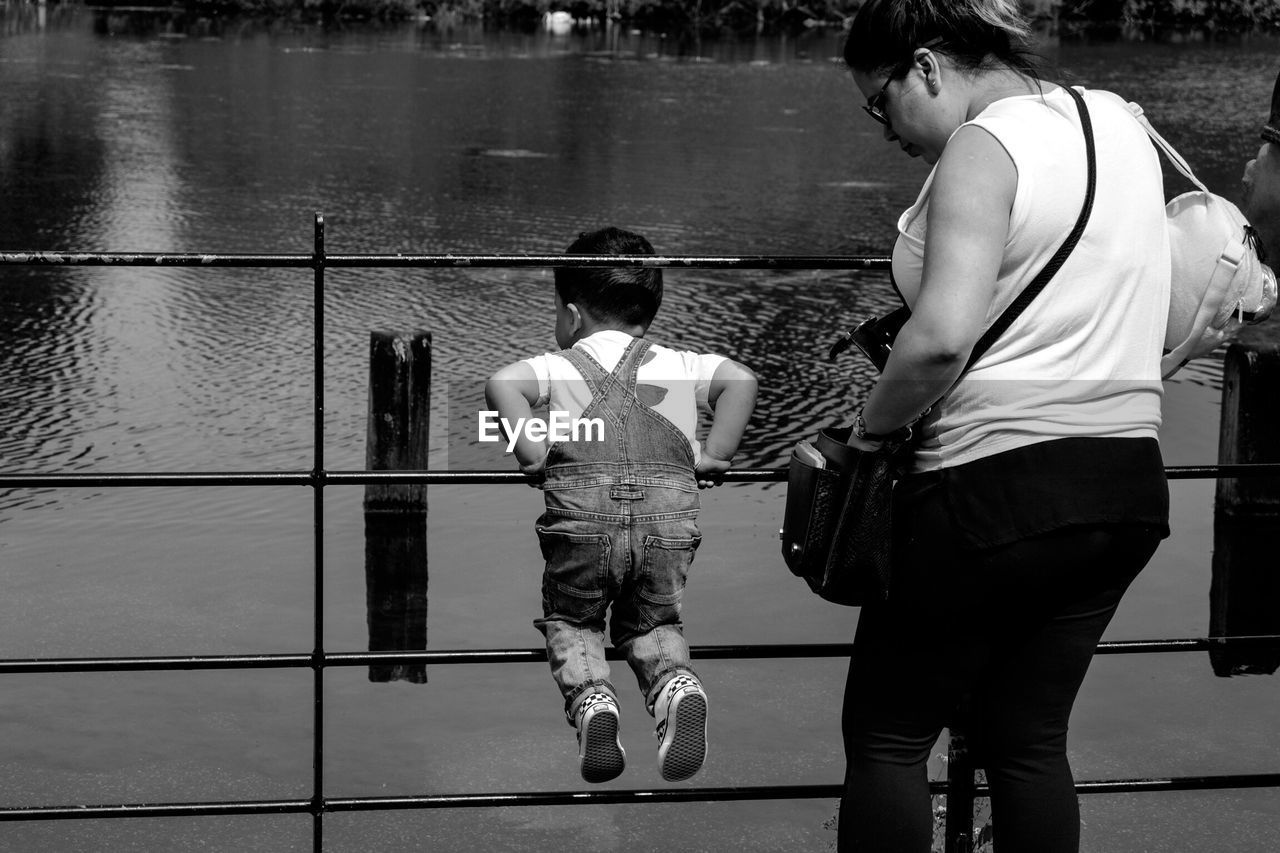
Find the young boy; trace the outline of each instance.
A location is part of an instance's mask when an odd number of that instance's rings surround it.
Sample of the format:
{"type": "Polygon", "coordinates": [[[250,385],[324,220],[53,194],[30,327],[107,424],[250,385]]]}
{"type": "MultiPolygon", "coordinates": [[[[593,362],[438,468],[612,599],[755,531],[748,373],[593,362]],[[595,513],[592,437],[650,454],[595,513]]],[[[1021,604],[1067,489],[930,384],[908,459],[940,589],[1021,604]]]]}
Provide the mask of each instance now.
{"type": "MultiPolygon", "coordinates": [[[[485,385],[486,402],[510,425],[531,417],[532,408],[548,406],[550,431],[515,428],[514,452],[522,472],[541,476],[546,510],[535,526],[546,562],[543,579],[543,616],[534,623],[544,635],[552,674],[564,697],[567,721],[577,729],[580,771],[586,782],[605,782],[620,775],[626,756],[618,738],[620,715],[605,656],[604,637],[607,608],[612,645],[622,650],[657,721],[659,771],[666,781],[686,780],[700,769],[705,758],[707,698],[692,667],[679,613],[688,570],[701,539],[697,525],[698,489],[716,485],[727,471],[755,404],[757,381],[749,369],[725,357],[670,350],[643,339],[662,300],[662,272],[656,267],[555,269],[555,338],[562,351],[519,361],[496,372],[485,385]],[[714,419],[704,444],[695,438],[699,406],[714,411],[714,419]]],[[[570,255],[626,255],[655,254],[647,239],[618,228],[584,233],[566,249],[570,255]]]]}

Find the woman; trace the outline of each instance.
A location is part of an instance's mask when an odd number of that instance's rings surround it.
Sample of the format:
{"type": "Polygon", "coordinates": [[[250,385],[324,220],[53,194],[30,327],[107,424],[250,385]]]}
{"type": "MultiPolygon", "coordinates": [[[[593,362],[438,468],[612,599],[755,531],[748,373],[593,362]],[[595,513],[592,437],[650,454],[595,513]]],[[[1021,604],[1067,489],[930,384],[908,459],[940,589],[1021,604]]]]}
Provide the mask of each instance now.
{"type": "Polygon", "coordinates": [[[894,573],[889,601],[861,609],[844,701],[843,724],[848,769],[840,814],[840,851],[929,851],[932,832],[926,762],[940,730],[960,718],[991,785],[994,840],[998,853],[1077,851],[1080,815],[1065,749],[1069,713],[1093,653],[1123,594],[1168,532],[1168,491],[1156,436],[1161,418],[1159,369],[1170,277],[1158,154],[1118,97],[1085,90],[1096,147],[1096,196],[1081,241],[1041,293],[968,371],[964,367],[976,341],[1064,242],[1082,209],[1088,183],[1085,140],[1078,108],[1066,89],[1038,79],[1025,45],[1030,32],[1015,0],[867,0],[853,21],[844,56],[870,116],[883,125],[884,138],[933,166],[917,201],[901,218],[892,260],[895,280],[911,311],[878,382],[857,415],[851,444],[868,451],[912,426],[918,437],[909,472],[895,487],[894,573]]]}

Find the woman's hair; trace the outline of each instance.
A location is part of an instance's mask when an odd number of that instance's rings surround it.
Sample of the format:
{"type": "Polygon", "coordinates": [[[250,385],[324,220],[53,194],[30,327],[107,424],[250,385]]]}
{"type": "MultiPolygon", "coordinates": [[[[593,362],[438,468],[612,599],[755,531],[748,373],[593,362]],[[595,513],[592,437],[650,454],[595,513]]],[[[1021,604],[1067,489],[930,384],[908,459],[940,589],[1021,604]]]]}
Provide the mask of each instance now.
{"type": "Polygon", "coordinates": [[[950,56],[962,68],[973,72],[1006,66],[1038,80],[1037,58],[1030,48],[1031,29],[1016,0],[866,0],[854,17],[845,43],[843,58],[849,69],[866,73],[899,68],[917,48],[928,45],[950,56]]]}

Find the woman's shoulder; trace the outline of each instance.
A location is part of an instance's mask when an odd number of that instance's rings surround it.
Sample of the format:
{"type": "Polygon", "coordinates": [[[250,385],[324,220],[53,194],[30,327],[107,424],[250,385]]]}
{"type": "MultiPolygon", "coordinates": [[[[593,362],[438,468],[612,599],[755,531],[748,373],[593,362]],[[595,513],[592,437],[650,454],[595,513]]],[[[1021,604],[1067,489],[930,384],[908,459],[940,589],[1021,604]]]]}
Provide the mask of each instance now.
{"type": "MultiPolygon", "coordinates": [[[[1054,124],[1057,118],[1066,118],[1078,124],[1078,107],[1064,85],[1042,82],[1040,91],[1032,94],[1005,98],[993,103],[971,123],[998,122],[1015,122],[1023,127],[1034,126],[1038,121],[1054,124]]],[[[1109,121],[1134,121],[1135,110],[1140,113],[1141,109],[1110,90],[1072,86],[1083,97],[1091,119],[1109,121]]]]}
{"type": "Polygon", "coordinates": [[[1018,160],[1010,149],[1007,138],[995,129],[975,121],[959,127],[948,142],[931,176],[930,196],[934,201],[951,196],[961,198],[964,205],[978,197],[1006,196],[1011,200],[1018,181],[1018,160]]]}
{"type": "Polygon", "coordinates": [[[1067,93],[1064,87],[1047,81],[1040,81],[1035,84],[1037,90],[998,99],[986,107],[981,113],[968,123],[980,125],[1011,122],[1024,127],[1044,122],[1055,123],[1057,119],[1075,114],[1076,108],[1074,101],[1067,93]]]}
{"type": "MultiPolygon", "coordinates": [[[[1042,82],[1040,91],[1031,94],[1008,97],[994,102],[957,131],[957,135],[969,129],[980,129],[991,135],[1004,148],[1020,171],[1025,168],[1053,167],[1078,149],[1081,136],[1081,116],[1075,100],[1063,86],[1042,82]]],[[[1114,128],[1128,114],[1123,100],[1113,94],[1099,90],[1084,90],[1084,101],[1094,128],[1114,128]]]]}

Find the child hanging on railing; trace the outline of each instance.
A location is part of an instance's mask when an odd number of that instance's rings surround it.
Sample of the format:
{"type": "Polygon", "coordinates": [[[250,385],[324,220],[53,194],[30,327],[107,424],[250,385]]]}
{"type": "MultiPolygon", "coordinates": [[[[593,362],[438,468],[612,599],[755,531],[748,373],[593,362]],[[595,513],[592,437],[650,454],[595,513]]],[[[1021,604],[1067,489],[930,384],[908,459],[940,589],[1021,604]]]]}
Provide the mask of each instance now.
{"type": "MultiPolygon", "coordinates": [[[[757,382],[749,368],[722,356],[667,349],[643,339],[663,298],[662,273],[658,267],[580,267],[555,269],[555,339],[562,350],[515,362],[496,372],[485,385],[486,402],[501,420],[522,471],[540,477],[546,508],[536,527],[544,559],[543,616],[534,623],[544,635],[552,674],[564,697],[567,720],[577,729],[580,770],[585,781],[599,783],[618,777],[626,763],[619,737],[620,714],[603,647],[607,608],[612,644],[624,652],[657,723],[659,771],[666,781],[686,780],[701,768],[706,754],[707,697],[691,665],[681,620],[681,601],[689,568],[700,541],[698,489],[718,485],[729,466],[755,405],[757,382]],[[695,438],[699,409],[710,409],[715,416],[704,443],[695,438]],[[533,419],[532,408],[548,406],[548,421],[533,419]]],[[[655,251],[645,238],[618,228],[584,233],[566,249],[569,255],[652,255],[655,251]]]]}

